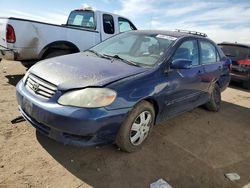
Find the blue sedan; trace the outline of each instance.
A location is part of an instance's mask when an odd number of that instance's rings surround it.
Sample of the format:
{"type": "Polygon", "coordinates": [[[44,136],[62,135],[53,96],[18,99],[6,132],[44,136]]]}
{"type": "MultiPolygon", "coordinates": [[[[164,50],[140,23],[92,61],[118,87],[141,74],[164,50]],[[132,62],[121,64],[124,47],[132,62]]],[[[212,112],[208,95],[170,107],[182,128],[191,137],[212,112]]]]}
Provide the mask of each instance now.
{"type": "Polygon", "coordinates": [[[38,131],[47,136],[63,143],[84,146],[88,146],[115,142],[123,151],[132,152],[138,150],[147,139],[152,129],[153,125],[204,104],[208,110],[219,111],[221,102],[221,92],[228,86],[230,79],[229,73],[230,63],[218,46],[203,34],[197,32],[181,31],[132,31],[120,34],[107,40],[84,52],[43,60],[32,67],[16,87],[19,109],[23,117],[35,127],[38,131]]]}

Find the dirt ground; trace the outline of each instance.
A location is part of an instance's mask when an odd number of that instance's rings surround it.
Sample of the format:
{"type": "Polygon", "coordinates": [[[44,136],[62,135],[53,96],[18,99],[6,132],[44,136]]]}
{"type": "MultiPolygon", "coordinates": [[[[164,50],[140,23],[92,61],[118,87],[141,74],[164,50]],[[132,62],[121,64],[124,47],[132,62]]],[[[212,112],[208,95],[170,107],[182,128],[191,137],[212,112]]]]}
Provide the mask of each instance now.
{"type": "Polygon", "coordinates": [[[1,61],[0,66],[0,187],[44,187],[77,188],[81,187],[114,188],[145,188],[158,179],[162,178],[175,188],[180,187],[200,188],[213,187],[219,188],[228,187],[250,187],[250,92],[237,85],[230,86],[222,95],[223,101],[221,111],[217,113],[209,112],[202,108],[197,108],[165,122],[155,127],[150,138],[141,151],[129,154],[120,151],[113,145],[97,147],[82,148],[70,146],[66,146],[41,135],[25,121],[13,125],[10,121],[19,116],[15,95],[15,85],[23,76],[26,70],[19,62],[9,61],[1,61]],[[235,172],[241,176],[240,180],[232,182],[225,178],[224,173],[235,172]]]}

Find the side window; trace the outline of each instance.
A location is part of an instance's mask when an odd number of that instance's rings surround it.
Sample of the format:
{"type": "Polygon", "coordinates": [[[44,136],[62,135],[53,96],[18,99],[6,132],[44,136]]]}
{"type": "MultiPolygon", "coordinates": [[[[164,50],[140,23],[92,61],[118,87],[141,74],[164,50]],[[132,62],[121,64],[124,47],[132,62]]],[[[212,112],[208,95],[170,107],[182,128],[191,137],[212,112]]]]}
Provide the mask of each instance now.
{"type": "Polygon", "coordinates": [[[200,43],[201,47],[201,60],[203,64],[208,64],[217,62],[216,55],[216,50],[214,46],[215,45],[213,45],[210,43],[205,41],[201,41],[200,43]]]}
{"type": "Polygon", "coordinates": [[[136,29],[131,22],[123,18],[120,18],[119,16],[118,20],[119,28],[119,32],[123,32],[127,31],[134,30],[136,29]]]}
{"type": "Polygon", "coordinates": [[[114,20],[112,15],[107,14],[103,14],[103,24],[104,32],[107,34],[114,34],[115,30],[114,29],[114,20]]]}
{"type": "Polygon", "coordinates": [[[190,40],[182,43],[181,45],[176,51],[172,59],[172,60],[179,59],[187,59],[192,61],[192,65],[199,65],[199,61],[198,48],[198,44],[196,40],[190,40]]]}

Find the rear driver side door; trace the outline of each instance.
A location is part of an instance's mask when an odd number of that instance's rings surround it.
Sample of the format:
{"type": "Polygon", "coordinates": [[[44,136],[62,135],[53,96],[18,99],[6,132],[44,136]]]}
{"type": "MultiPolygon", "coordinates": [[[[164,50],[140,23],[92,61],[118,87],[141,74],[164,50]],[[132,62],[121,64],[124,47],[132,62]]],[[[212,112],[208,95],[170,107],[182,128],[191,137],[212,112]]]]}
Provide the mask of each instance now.
{"type": "Polygon", "coordinates": [[[209,93],[213,89],[213,85],[219,78],[221,74],[222,68],[223,68],[222,63],[220,59],[219,54],[214,44],[206,40],[199,40],[199,44],[201,53],[201,58],[200,56],[202,67],[203,65],[204,73],[202,77],[202,87],[206,89],[204,90],[209,93]]]}

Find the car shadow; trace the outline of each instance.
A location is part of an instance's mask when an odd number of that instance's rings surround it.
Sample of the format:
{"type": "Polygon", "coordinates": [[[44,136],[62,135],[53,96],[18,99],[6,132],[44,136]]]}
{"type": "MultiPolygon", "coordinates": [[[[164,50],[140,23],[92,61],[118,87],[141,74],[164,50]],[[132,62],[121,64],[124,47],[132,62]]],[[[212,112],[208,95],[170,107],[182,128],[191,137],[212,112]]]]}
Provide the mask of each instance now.
{"type": "MultiPolygon", "coordinates": [[[[48,138],[37,132],[37,140],[41,145],[54,159],[75,176],[91,186],[96,187],[149,187],[150,183],[162,178],[169,182],[173,187],[233,187],[230,181],[226,181],[223,175],[225,169],[228,171],[237,169],[237,166],[232,166],[244,160],[250,151],[250,119],[249,117],[250,109],[245,107],[226,102],[222,102],[222,108],[220,112],[216,113],[207,111],[202,108],[197,108],[160,124],[165,126],[156,126],[151,133],[150,138],[145,144],[142,149],[134,153],[126,153],[118,150],[117,146],[111,145],[84,148],[64,145],[48,138]],[[240,119],[244,119],[245,123],[241,124],[237,123],[240,119]],[[216,171],[217,167],[221,169],[216,171]]],[[[240,185],[248,184],[248,174],[241,174],[242,178],[240,185]]]]}
{"type": "Polygon", "coordinates": [[[247,92],[250,92],[250,90],[245,89],[243,86],[242,82],[239,82],[231,81],[229,85],[229,87],[235,89],[247,92]]]}
{"type": "Polygon", "coordinates": [[[14,86],[16,86],[19,81],[23,78],[24,74],[19,74],[15,75],[8,75],[4,76],[8,79],[8,83],[14,86]]]}

